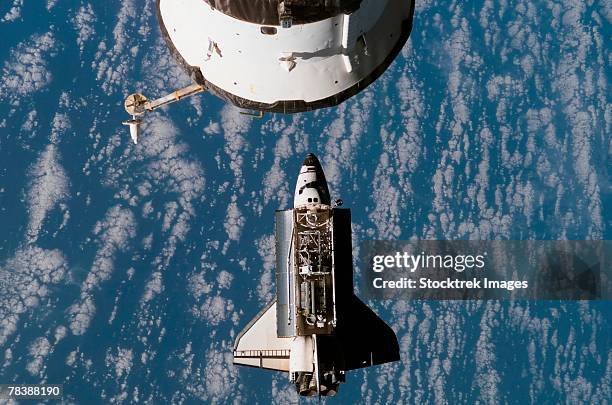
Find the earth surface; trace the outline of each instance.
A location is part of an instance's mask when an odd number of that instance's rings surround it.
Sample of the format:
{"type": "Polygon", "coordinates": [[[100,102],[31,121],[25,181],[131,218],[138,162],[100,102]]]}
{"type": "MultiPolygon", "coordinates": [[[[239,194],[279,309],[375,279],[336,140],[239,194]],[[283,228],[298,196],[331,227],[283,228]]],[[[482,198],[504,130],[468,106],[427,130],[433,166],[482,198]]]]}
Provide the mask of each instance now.
{"type": "MultiPolygon", "coordinates": [[[[123,97],[137,89],[154,98],[190,82],[169,54],[156,23],[154,1],[57,1],[5,0],[0,11],[0,383],[63,383],[65,403],[295,403],[299,400],[285,374],[233,367],[231,351],[236,334],[274,295],[273,211],[291,206],[294,183],[304,155],[313,151],[321,159],[333,198],[341,198],[352,211],[355,255],[362,240],[380,239],[610,239],[610,165],[612,122],[610,50],[612,3],[604,1],[417,1],[412,36],[395,62],[376,83],[338,107],[295,115],[272,114],[256,121],[207,93],[147,115],[141,143],[133,145],[124,126],[123,97]]],[[[611,403],[612,393],[611,303],[607,302],[488,301],[450,302],[371,301],[367,302],[396,332],[401,349],[401,362],[350,372],[333,403],[611,403]]],[[[359,291],[362,270],[356,262],[356,286],[359,291]]]]}

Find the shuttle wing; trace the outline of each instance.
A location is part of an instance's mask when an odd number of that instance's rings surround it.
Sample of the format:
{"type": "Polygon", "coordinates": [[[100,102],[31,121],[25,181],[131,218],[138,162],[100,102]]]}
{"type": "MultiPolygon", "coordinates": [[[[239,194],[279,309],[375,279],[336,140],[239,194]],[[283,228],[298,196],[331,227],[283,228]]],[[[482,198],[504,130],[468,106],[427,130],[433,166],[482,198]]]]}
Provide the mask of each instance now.
{"type": "Polygon", "coordinates": [[[356,296],[352,295],[338,326],[337,333],[344,355],[346,370],[350,370],[372,366],[400,360],[399,347],[396,336],[392,329],[356,296]]]}
{"type": "Polygon", "coordinates": [[[269,304],[253,319],[237,337],[234,348],[234,364],[283,371],[289,371],[289,357],[292,338],[281,338],[277,337],[276,303],[276,299],[269,304]]]}
{"type": "Polygon", "coordinates": [[[351,225],[351,215],[349,209],[334,208],[334,250],[336,281],[336,302],[338,317],[338,322],[336,332],[343,354],[346,370],[351,370],[396,361],[400,359],[398,343],[394,331],[353,293],[353,275],[351,225]]]}

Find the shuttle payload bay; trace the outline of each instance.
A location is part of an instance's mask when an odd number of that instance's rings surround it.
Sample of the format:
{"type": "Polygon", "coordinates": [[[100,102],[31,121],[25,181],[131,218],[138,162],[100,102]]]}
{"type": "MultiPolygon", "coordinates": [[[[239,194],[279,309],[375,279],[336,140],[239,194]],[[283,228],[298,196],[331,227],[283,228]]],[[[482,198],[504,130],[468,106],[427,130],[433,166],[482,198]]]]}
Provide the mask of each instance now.
{"type": "Polygon", "coordinates": [[[293,209],[276,211],[276,298],[246,326],[236,339],[233,355],[235,364],[287,372],[291,382],[295,384],[298,394],[306,396],[318,395],[329,396],[335,395],[347,371],[399,360],[399,347],[394,331],[353,294],[353,278],[350,210],[332,206],[327,184],[319,160],[312,154],[306,157],[297,180],[293,209]]]}

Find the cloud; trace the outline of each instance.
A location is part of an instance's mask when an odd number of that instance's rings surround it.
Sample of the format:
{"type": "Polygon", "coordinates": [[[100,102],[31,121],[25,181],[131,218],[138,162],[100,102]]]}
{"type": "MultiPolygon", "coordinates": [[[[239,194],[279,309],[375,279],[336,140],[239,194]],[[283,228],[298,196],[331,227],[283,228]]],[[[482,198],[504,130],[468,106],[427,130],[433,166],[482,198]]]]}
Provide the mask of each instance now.
{"type": "Polygon", "coordinates": [[[197,317],[206,320],[210,326],[217,326],[222,322],[230,318],[234,310],[234,305],[232,300],[224,298],[220,296],[213,297],[208,297],[202,305],[194,307],[192,313],[197,317]]]}
{"type": "Polygon", "coordinates": [[[95,314],[96,308],[92,296],[83,294],[78,302],[71,305],[68,310],[69,320],[69,325],[70,329],[74,335],[83,335],[87,330],[95,314]]]}
{"type": "Polygon", "coordinates": [[[92,63],[92,66],[95,70],[97,80],[101,82],[100,87],[107,95],[111,95],[116,91],[116,87],[125,81],[128,73],[129,66],[128,61],[121,62],[115,62],[112,57],[111,52],[107,48],[106,42],[103,41],[98,44],[98,48],[95,59],[92,63]],[[113,61],[116,65],[110,65],[113,61]]]}
{"type": "Polygon", "coordinates": [[[27,115],[26,119],[22,125],[21,130],[25,132],[32,133],[38,125],[37,116],[37,111],[35,110],[31,110],[27,115]]]}
{"type": "Polygon", "coordinates": [[[62,325],[61,325],[57,327],[56,327],[54,335],[55,340],[54,344],[56,344],[68,335],[67,334],[68,331],[66,327],[62,325]]]}
{"type": "Polygon", "coordinates": [[[50,83],[52,79],[52,75],[47,66],[47,58],[55,56],[57,49],[55,37],[52,31],[42,35],[34,35],[27,41],[20,43],[15,49],[11,50],[9,59],[4,64],[0,81],[0,99],[9,100],[13,105],[18,105],[21,97],[27,96],[43,88],[50,83]]]}
{"type": "Polygon", "coordinates": [[[125,166],[131,165],[136,166],[140,163],[146,164],[146,179],[151,190],[162,190],[171,197],[176,199],[165,204],[165,213],[161,229],[168,234],[164,244],[162,262],[165,267],[173,256],[179,242],[184,241],[191,227],[190,223],[196,214],[194,204],[201,199],[205,186],[204,174],[200,163],[189,158],[187,144],[179,141],[177,128],[168,120],[157,115],[151,115],[147,120],[142,132],[146,133],[128,162],[122,165],[109,167],[108,179],[109,185],[118,188],[118,182],[126,182],[126,188],[131,182],[131,177],[125,178],[124,172],[131,170],[125,166]]]}
{"type": "Polygon", "coordinates": [[[31,344],[28,351],[32,359],[27,365],[26,368],[29,373],[34,376],[42,376],[43,364],[44,360],[48,355],[50,351],[51,347],[50,343],[47,339],[43,337],[39,337],[31,344]]]}
{"type": "Polygon", "coordinates": [[[102,283],[110,279],[114,268],[114,261],[117,253],[126,251],[130,242],[136,235],[136,224],[134,215],[132,211],[119,205],[115,205],[107,211],[104,220],[97,222],[93,232],[97,236],[99,246],[90,270],[81,286],[81,293],[78,301],[72,304],[68,311],[69,323],[72,334],[81,335],[85,333],[92,320],[96,310],[93,293],[101,288],[102,283]]]}
{"type": "Polygon", "coordinates": [[[142,302],[148,302],[152,300],[156,296],[162,292],[164,288],[163,285],[162,274],[159,272],[154,272],[149,279],[145,286],[145,290],[142,297],[142,302]]]}
{"type": "Polygon", "coordinates": [[[272,378],[271,395],[274,403],[281,404],[292,404],[296,405],[300,403],[300,398],[296,391],[294,386],[288,382],[288,379],[286,375],[276,375],[272,378]]]}
{"type": "Polygon", "coordinates": [[[484,304],[485,310],[480,322],[480,334],[475,347],[474,359],[476,366],[476,372],[474,382],[480,389],[480,399],[486,403],[494,403],[499,402],[499,386],[501,379],[498,373],[496,365],[496,352],[493,348],[494,346],[493,339],[493,329],[495,325],[495,317],[499,309],[499,302],[488,302],[484,304]]]}
{"type": "Polygon", "coordinates": [[[286,180],[293,177],[293,173],[286,173],[283,164],[286,160],[293,158],[292,155],[300,149],[307,148],[299,143],[305,142],[306,134],[297,116],[293,116],[292,120],[290,124],[285,124],[285,120],[278,122],[273,122],[271,125],[279,128],[274,128],[274,132],[280,132],[280,136],[277,140],[274,149],[274,161],[272,166],[265,175],[263,179],[263,204],[259,205],[258,215],[263,211],[263,205],[267,205],[272,200],[277,201],[280,208],[288,207],[292,198],[289,182],[286,180]]]}
{"type": "Polygon", "coordinates": [[[133,0],[122,1],[116,18],[116,22],[112,30],[112,38],[103,39],[98,45],[97,51],[91,65],[94,71],[96,79],[100,82],[100,88],[108,95],[121,91],[127,94],[130,81],[128,76],[138,64],[134,62],[139,50],[139,45],[147,41],[149,32],[148,28],[151,15],[151,7],[138,4],[133,0]]]}
{"type": "Polygon", "coordinates": [[[330,137],[326,143],[324,160],[325,164],[324,168],[329,182],[332,189],[341,183],[343,177],[352,173],[354,168],[349,162],[353,161],[358,147],[363,138],[368,132],[368,128],[372,118],[372,113],[375,102],[374,92],[371,87],[360,93],[359,97],[346,104],[348,107],[348,114],[344,115],[344,119],[348,128],[345,128],[343,122],[339,121],[332,123],[329,132],[330,137]]]}
{"type": "Polygon", "coordinates": [[[23,6],[23,0],[13,0],[13,4],[9,11],[0,19],[0,22],[12,22],[20,18],[21,16],[21,9],[23,6]]]}
{"type": "Polygon", "coordinates": [[[194,216],[193,201],[200,199],[205,183],[201,165],[196,161],[189,159],[186,144],[178,140],[178,130],[170,121],[157,115],[153,115],[148,118],[143,130],[146,134],[142,141],[137,149],[138,156],[134,158],[138,160],[147,160],[147,177],[157,185],[166,187],[166,193],[176,193],[180,196],[177,201],[182,209],[190,216],[194,216]]]}
{"type": "Polygon", "coordinates": [[[241,211],[238,207],[237,203],[233,200],[228,206],[226,213],[226,218],[224,222],[224,228],[227,234],[229,239],[235,241],[239,241],[241,233],[246,221],[241,211]]]}
{"type": "Polygon", "coordinates": [[[31,168],[28,173],[31,181],[27,196],[29,208],[29,223],[26,237],[29,243],[36,241],[41,231],[45,219],[48,213],[57,206],[58,202],[65,201],[68,197],[68,189],[69,181],[66,172],[59,162],[60,158],[58,147],[53,144],[49,144],[41,154],[36,162],[31,168]]]}
{"type": "Polygon", "coordinates": [[[274,290],[273,289],[274,282],[275,256],[275,237],[272,235],[267,235],[262,237],[255,242],[257,249],[263,263],[263,267],[260,271],[260,279],[256,291],[261,304],[266,304],[272,300],[274,290]]]}
{"type": "Polygon", "coordinates": [[[208,347],[201,351],[194,352],[192,342],[188,343],[184,350],[177,355],[181,368],[177,374],[180,382],[185,389],[185,393],[201,401],[212,404],[225,403],[229,401],[240,403],[244,401],[241,391],[242,387],[239,383],[238,369],[233,365],[231,350],[232,345],[225,341],[218,340],[210,343],[208,347]]]}
{"type": "Polygon", "coordinates": [[[217,279],[217,284],[219,288],[224,289],[229,289],[231,286],[234,277],[230,272],[223,270],[218,274],[217,279]]]}
{"type": "MultiPolygon", "coordinates": [[[[200,272],[193,275],[189,278],[188,288],[191,293],[196,300],[205,295],[211,292],[213,288],[212,284],[207,282],[205,276],[207,272],[200,272]]],[[[214,266],[211,270],[215,270],[214,266]]]]}
{"type": "Polygon", "coordinates": [[[243,186],[244,181],[242,172],[242,168],[244,163],[244,155],[249,146],[245,136],[249,131],[252,119],[240,113],[239,109],[227,103],[222,109],[221,114],[221,127],[225,140],[224,150],[230,159],[230,168],[234,174],[234,184],[239,187],[243,186]]]}
{"type": "Polygon", "coordinates": [[[378,231],[378,237],[382,239],[393,239],[399,237],[401,233],[401,229],[400,225],[401,221],[400,214],[400,201],[402,193],[398,188],[392,184],[390,174],[394,171],[389,166],[389,156],[386,152],[380,155],[380,160],[375,172],[375,177],[373,183],[374,191],[372,194],[372,199],[376,205],[374,209],[369,216],[370,220],[374,223],[378,231]]]}
{"type": "MultiPolygon", "coordinates": [[[[174,58],[171,54],[164,39],[160,36],[156,38],[155,45],[144,55],[141,72],[146,72],[146,76],[142,81],[142,90],[150,92],[159,96],[163,94],[191,84],[192,80],[174,58]]],[[[212,132],[219,131],[218,124],[210,122],[212,132]]],[[[190,101],[195,102],[198,100],[198,95],[189,99],[190,101]]],[[[200,116],[197,110],[197,104],[192,105],[196,110],[196,116],[200,116]]]]}
{"type": "Polygon", "coordinates": [[[88,3],[81,6],[74,17],[73,24],[77,32],[77,37],[76,41],[81,53],[83,52],[85,45],[92,37],[95,33],[94,25],[96,21],[96,17],[91,4],[88,3]]]}
{"type": "Polygon", "coordinates": [[[107,352],[105,362],[107,367],[114,369],[115,375],[117,379],[123,378],[127,378],[130,372],[133,365],[133,352],[131,349],[121,348],[117,348],[116,353],[114,353],[110,350],[107,352]]]}
{"type": "Polygon", "coordinates": [[[232,347],[224,342],[221,346],[215,344],[208,349],[205,355],[205,367],[202,374],[205,393],[205,399],[214,404],[223,402],[235,395],[236,385],[228,386],[225,382],[238,380],[237,369],[233,364],[233,360],[230,348],[232,347]]]}
{"type": "Polygon", "coordinates": [[[16,252],[13,258],[9,259],[0,269],[0,346],[4,345],[12,334],[16,331],[21,315],[39,306],[42,300],[50,296],[50,285],[59,283],[64,279],[67,269],[67,264],[64,255],[58,250],[47,250],[31,246],[20,249],[16,252]]]}

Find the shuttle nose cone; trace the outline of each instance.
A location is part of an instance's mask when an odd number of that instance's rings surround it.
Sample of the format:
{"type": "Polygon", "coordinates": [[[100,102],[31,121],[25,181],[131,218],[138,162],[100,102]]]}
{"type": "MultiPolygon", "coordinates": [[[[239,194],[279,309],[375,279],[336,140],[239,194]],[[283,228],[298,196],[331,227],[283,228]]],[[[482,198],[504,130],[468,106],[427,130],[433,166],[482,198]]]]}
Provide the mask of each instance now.
{"type": "Polygon", "coordinates": [[[305,158],[303,164],[303,166],[314,166],[318,168],[322,167],[321,166],[319,161],[315,155],[311,153],[309,153],[305,158]]]}
{"type": "Polygon", "coordinates": [[[329,190],[321,164],[314,154],[309,153],[304,160],[299,174],[294,197],[294,207],[315,203],[316,204],[331,205],[329,190]]]}

